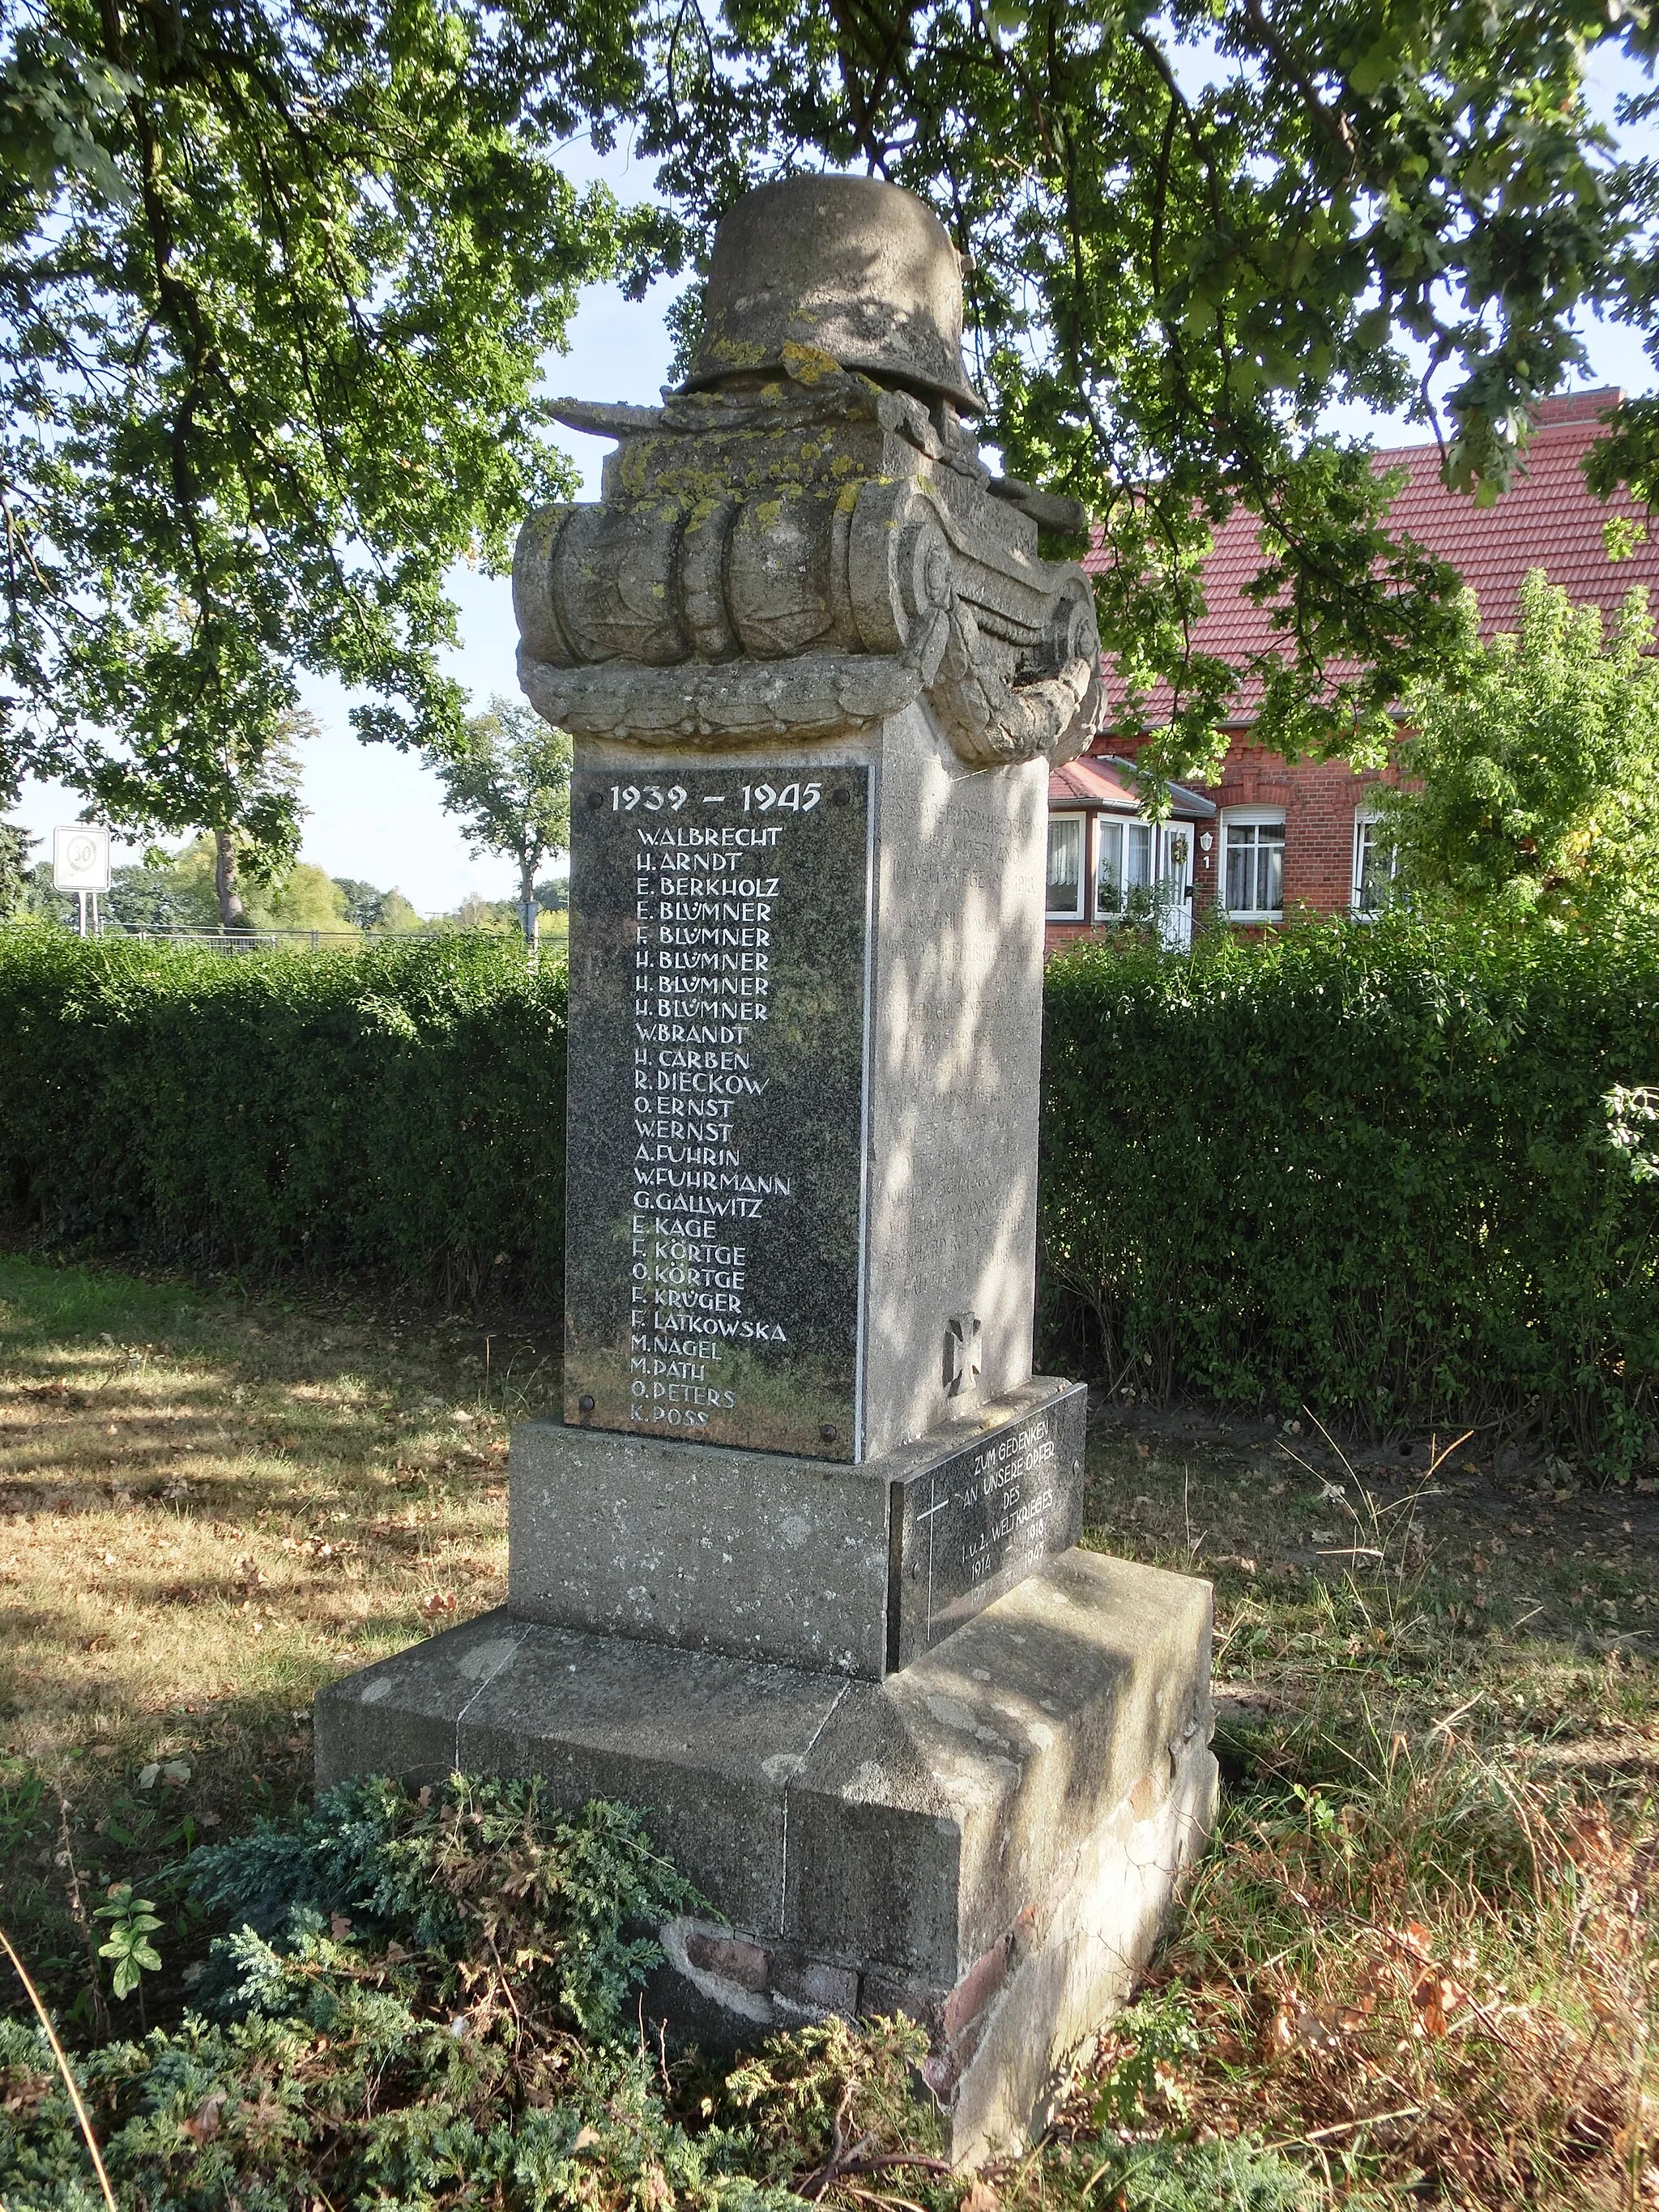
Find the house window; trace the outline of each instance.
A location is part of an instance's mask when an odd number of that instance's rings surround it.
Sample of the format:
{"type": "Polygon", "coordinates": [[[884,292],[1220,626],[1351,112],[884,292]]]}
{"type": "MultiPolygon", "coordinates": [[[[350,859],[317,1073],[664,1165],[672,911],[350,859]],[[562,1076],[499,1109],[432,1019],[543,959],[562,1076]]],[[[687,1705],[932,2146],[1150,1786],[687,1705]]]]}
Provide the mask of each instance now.
{"type": "Polygon", "coordinates": [[[1376,915],[1389,902],[1390,887],[1397,873],[1397,853],[1387,841],[1383,829],[1376,816],[1362,812],[1355,815],[1352,905],[1354,914],[1376,915]]]}
{"type": "Polygon", "coordinates": [[[1127,827],[1127,884],[1128,891],[1150,890],[1154,879],[1153,865],[1155,831],[1152,824],[1131,822],[1127,827]]]}
{"type": "Polygon", "coordinates": [[[1228,814],[1224,824],[1224,904],[1229,915],[1234,920],[1266,921],[1283,918],[1283,867],[1285,838],[1284,813],[1228,814]]]}
{"type": "Polygon", "coordinates": [[[1103,816],[1097,820],[1095,912],[1099,919],[1117,919],[1134,904],[1133,893],[1149,890],[1153,880],[1153,825],[1124,821],[1103,816]]]}
{"type": "Polygon", "coordinates": [[[1124,899],[1124,823],[1102,816],[1097,825],[1097,859],[1095,908],[1097,917],[1109,918],[1121,913],[1124,899]]]}
{"type": "Polygon", "coordinates": [[[1084,919],[1085,854],[1085,817],[1063,815],[1050,817],[1048,833],[1047,915],[1051,919],[1078,920],[1084,919]]]}

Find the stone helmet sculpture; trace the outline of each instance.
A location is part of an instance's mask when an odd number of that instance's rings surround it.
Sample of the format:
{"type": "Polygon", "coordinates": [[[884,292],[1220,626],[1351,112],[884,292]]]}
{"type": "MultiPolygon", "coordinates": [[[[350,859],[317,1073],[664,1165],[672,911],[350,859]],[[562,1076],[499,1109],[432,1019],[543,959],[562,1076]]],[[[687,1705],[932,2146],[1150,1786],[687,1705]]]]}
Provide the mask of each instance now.
{"type": "Polygon", "coordinates": [[[777,371],[804,353],[823,354],[841,367],[951,404],[961,414],[979,414],[985,404],[964,374],[961,355],[963,295],[960,258],[942,223],[922,202],[896,186],[870,178],[805,175],[769,184],[749,192],[725,214],[717,229],[708,281],[703,331],[686,390],[703,389],[745,371],[777,371]]]}
{"type": "Polygon", "coordinates": [[[521,528],[513,562],[522,686],[545,719],[582,737],[686,748],[837,738],[873,727],[923,697],[958,760],[975,769],[1073,757],[1104,713],[1092,584],[1079,565],[1042,557],[1039,529],[1078,530],[1087,520],[1077,503],[990,473],[965,416],[983,408],[963,369],[961,263],[942,224],[911,194],[873,179],[818,175],[761,186],[726,211],[715,235],[702,336],[688,382],[657,408],[566,399],[550,410],[566,425],[616,438],[599,502],[539,508],[521,528]]]}

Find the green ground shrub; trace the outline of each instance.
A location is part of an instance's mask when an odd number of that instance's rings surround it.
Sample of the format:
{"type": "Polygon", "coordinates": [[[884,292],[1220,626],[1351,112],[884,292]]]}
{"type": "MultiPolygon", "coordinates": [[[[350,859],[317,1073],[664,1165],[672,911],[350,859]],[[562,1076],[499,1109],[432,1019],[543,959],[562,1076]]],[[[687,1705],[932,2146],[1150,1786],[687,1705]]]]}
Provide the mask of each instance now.
{"type": "MultiPolygon", "coordinates": [[[[207,1995],[175,2026],[96,2046],[74,2063],[118,2204],[158,2212],[292,2212],[296,2206],[382,2204],[424,2212],[464,2204],[542,2208],[682,2204],[705,2212],[782,2212],[786,2192],[750,2177],[745,2135],[714,2127],[695,2141],[665,2107],[659,2068],[629,2001],[662,1954],[646,1931],[696,1899],[623,1808],[594,1802],[568,1820],[543,1807],[539,1784],[458,1778],[414,1797],[388,1781],[353,1782],[320,1797],[313,1809],[193,1858],[185,1869],[220,1929],[207,1995]],[[255,1927],[275,1878],[289,1894],[267,1934],[255,1927]]],[[[93,2212],[100,2202],[82,2138],[46,2039],[28,2016],[0,2016],[0,2198],[12,2212],[93,2212]]]]}
{"type": "Polygon", "coordinates": [[[1543,932],[1504,933],[1395,919],[1299,929],[1261,945],[1212,937],[1186,959],[1146,946],[1085,950],[1050,967],[1046,1011],[1042,1254],[1049,1307],[1085,1316],[1100,1364],[1118,1389],[1202,1391],[1232,1404],[1389,1423],[1502,1419],[1621,1472],[1652,1448],[1659,1353],[1659,1184],[1609,1130],[1608,1092],[1659,1080],[1659,931],[1597,942],[1543,932]]]}
{"type": "MultiPolygon", "coordinates": [[[[1210,938],[1185,957],[1134,943],[1082,950],[1050,967],[1046,1004],[1042,1263],[1050,1329],[1083,1322],[1090,1359],[1117,1390],[1205,1392],[1230,1405],[1377,1424],[1499,1419],[1616,1473],[1638,1463],[1659,1425],[1659,1166],[1644,1126],[1609,1133],[1608,1094],[1659,1080],[1659,927],[1598,940],[1392,918],[1302,929],[1262,945],[1210,938]]],[[[507,1296],[556,1311],[562,1284],[564,978],[556,963],[531,974],[516,944],[461,939],[378,945],[349,954],[219,955],[19,930],[0,932],[0,1194],[58,1238],[264,1271],[377,1275],[447,1297],[507,1296]]]]}
{"type": "Polygon", "coordinates": [[[452,1297],[494,1292],[558,1304],[562,1272],[564,979],[556,963],[532,973],[514,944],[459,937],[332,953],[266,951],[239,956],[20,929],[0,932],[0,1196],[57,1238],[264,1272],[301,1267],[319,1274],[373,1275],[452,1297]]]}
{"type": "MultiPolygon", "coordinates": [[[[149,2212],[279,2212],[371,2204],[394,2212],[797,2212],[805,2201],[959,2212],[976,2197],[943,2161],[941,2118],[917,2071],[928,2037],[906,2018],[805,2022],[732,2060],[675,2052],[654,2033],[647,1978],[664,1960],[654,1935],[671,1914],[710,1910],[652,1844],[635,1813],[598,1801],[566,1817],[547,1802],[541,1781],[455,1777],[414,1794],[386,1778],[360,1778],[230,1843],[192,1852],[179,1872],[202,1909],[211,1962],[181,2019],[77,2052],[69,2061],[119,2205],[149,2212]]],[[[1030,2160],[1001,2167],[1013,2205],[1114,2203],[1127,2212],[1311,2212],[1310,2175],[1249,2141],[1198,2143],[1162,2135],[1138,2098],[1118,2098],[1031,2186],[1030,2160]]],[[[88,2155],[49,2043],[30,2014],[0,2011],[0,2203],[10,2212],[102,2212],[88,2155]]],[[[1116,2081],[1153,2082],[1156,2057],[1170,2045],[1169,1998],[1121,2015],[1116,2081]]]]}

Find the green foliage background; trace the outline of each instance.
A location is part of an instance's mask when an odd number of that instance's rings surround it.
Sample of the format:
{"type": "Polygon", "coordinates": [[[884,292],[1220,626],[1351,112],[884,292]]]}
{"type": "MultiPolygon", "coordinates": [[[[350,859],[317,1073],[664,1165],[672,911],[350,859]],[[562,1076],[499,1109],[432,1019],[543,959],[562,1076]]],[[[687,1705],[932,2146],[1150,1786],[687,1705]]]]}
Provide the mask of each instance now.
{"type": "Polygon", "coordinates": [[[1641,1456],[1659,1419],[1659,1190],[1638,1180],[1609,1138],[1604,1096],[1615,1083],[1646,1081],[1659,1066],[1659,929],[1603,940],[1393,918],[1306,928],[1260,945],[1212,937],[1186,959],[1146,949],[1084,951],[1050,967],[1046,1014],[1042,1234],[1048,1303],[1084,1316],[1108,1375],[1141,1389],[1195,1389],[1267,1410],[1452,1422],[1521,1415],[1543,1438],[1620,1469],[1641,1456]]]}
{"type": "Polygon", "coordinates": [[[1632,590],[1607,638],[1598,607],[1577,606],[1537,568],[1522,580],[1515,630],[1480,642],[1474,595],[1463,599],[1464,647],[1452,677],[1414,686],[1404,701],[1405,732],[1395,755],[1401,786],[1381,788],[1377,805],[1397,856],[1400,884],[1416,905],[1605,928],[1626,914],[1659,909],[1659,663],[1653,659],[1654,628],[1645,589],[1632,590]]]}
{"type": "MultiPolygon", "coordinates": [[[[1204,1391],[1234,1405],[1379,1422],[1504,1419],[1615,1473],[1654,1451],[1659,1411],[1659,1177],[1641,1181],[1608,1134],[1606,1094],[1659,1078],[1659,925],[1597,939],[1395,917],[1304,928],[1261,945],[1203,939],[1188,958],[1129,943],[1085,950],[1053,963],[1047,985],[1042,1208],[1043,1295],[1050,1334],[1082,1330],[1090,1364],[1120,1389],[1204,1391]]],[[[562,1247],[564,974],[552,962],[532,972],[514,944],[467,938],[375,944],[343,954],[218,955],[18,929],[0,933],[0,1196],[57,1237],[256,1269],[373,1275],[442,1296],[559,1304],[562,1247]]]]}
{"type": "MultiPolygon", "coordinates": [[[[770,2179],[753,2128],[714,2127],[696,2142],[667,2112],[627,2001],[662,1954],[649,1937],[624,1936],[697,1900],[624,1808],[595,1802],[568,1820],[544,1805],[539,1784],[455,1778],[413,1799],[385,1780],[350,1783],[322,1796],[313,1812],[192,1858],[186,1868],[222,1929],[203,2003],[175,2028],[94,2047],[76,2063],[120,2203],[157,2212],[201,2212],[228,2204],[268,2212],[313,2203],[397,2205],[412,2212],[487,2202],[528,2208],[682,2204],[705,2212],[781,2212],[790,2200],[770,2179]],[[273,1875],[288,1885],[275,1923],[259,1927],[273,1875]]],[[[86,2155],[43,2035],[21,2016],[0,2019],[0,2199],[14,2212],[96,2212],[86,2155]]]]}
{"type": "Polygon", "coordinates": [[[0,934],[0,1199],[20,1204],[55,1237],[244,1267],[374,1275],[446,1296],[559,1297],[562,1249],[564,975],[556,963],[532,973],[519,947],[477,937],[374,945],[338,954],[270,951],[239,956],[19,929],[0,934]]]}

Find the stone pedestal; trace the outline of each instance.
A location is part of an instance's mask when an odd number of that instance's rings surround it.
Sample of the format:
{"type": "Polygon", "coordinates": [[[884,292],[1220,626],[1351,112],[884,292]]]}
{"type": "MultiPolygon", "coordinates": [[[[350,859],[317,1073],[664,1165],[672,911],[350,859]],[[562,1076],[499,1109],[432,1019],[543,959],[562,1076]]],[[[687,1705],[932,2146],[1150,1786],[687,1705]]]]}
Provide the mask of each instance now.
{"type": "Polygon", "coordinates": [[[490,1613],[333,1685],[317,1701],[318,1782],[387,1766],[415,1780],[460,1771],[544,1774],[567,1805],[602,1796],[648,1807],[653,1834],[726,1918],[674,1923],[661,1933],[670,1963],[650,1995],[686,2033],[727,2045],[823,2013],[908,2012],[933,2032],[928,2082],[951,2113],[953,2156],[966,2161],[1040,2128],[1059,2061],[1121,1999],[1150,1952],[1175,1885],[1209,1832],[1216,1770],[1209,1747],[1209,1592],[1196,1582],[1074,1550],[1050,1560],[928,1654],[880,1684],[490,1613]]]}
{"type": "Polygon", "coordinates": [[[509,1609],[526,1619],[879,1681],[932,1648],[1081,1534],[1085,1405],[1083,1387],[1035,1377],[1017,1390],[945,1424],[921,1440],[848,1468],[813,1460],[572,1428],[554,1419],[524,1425],[512,1440],[509,1609]]]}
{"type": "Polygon", "coordinates": [[[1085,1394],[1031,1371],[1048,768],[1083,744],[1099,715],[1098,646],[1086,577],[1037,553],[1038,526],[1076,527],[1067,504],[988,477],[965,424],[956,262],[933,217],[890,186],[835,178],[764,188],[720,228],[698,374],[659,410],[567,404],[563,419],[618,438],[599,506],[549,510],[526,525],[514,562],[522,683],[541,712],[574,731],[564,1401],[514,1437],[508,1607],[337,1685],[318,1701],[319,1779],[375,1768],[428,1778],[453,1767],[545,1774],[560,1801],[629,1800],[724,1918],[669,1926],[655,2001],[684,2032],[728,2040],[822,2012],[910,2011],[932,2033],[927,2074],[963,2160],[1029,2132],[1067,2052],[1126,1989],[1212,1814],[1207,1586],[1081,1553],[1085,1394]]]}

